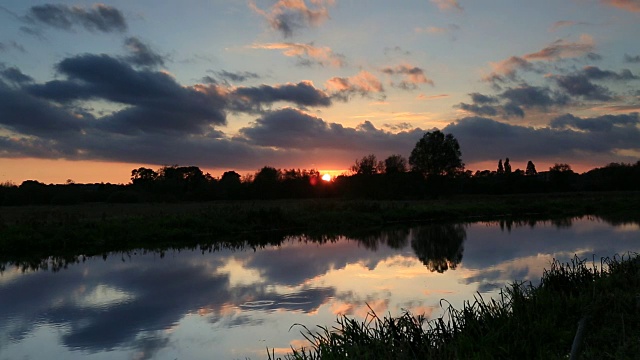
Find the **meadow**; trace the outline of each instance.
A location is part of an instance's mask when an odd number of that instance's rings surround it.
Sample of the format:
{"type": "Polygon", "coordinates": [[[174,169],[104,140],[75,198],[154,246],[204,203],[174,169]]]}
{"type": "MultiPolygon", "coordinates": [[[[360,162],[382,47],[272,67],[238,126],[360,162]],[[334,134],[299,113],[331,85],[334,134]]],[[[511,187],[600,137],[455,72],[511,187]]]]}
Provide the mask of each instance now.
{"type": "Polygon", "coordinates": [[[131,251],[137,249],[159,250],[189,248],[260,246],[280,242],[284,236],[301,234],[322,236],[355,233],[404,223],[477,220],[488,220],[500,218],[547,219],[586,215],[597,215],[614,221],[617,217],[635,219],[639,217],[640,192],[589,192],[582,193],[525,194],[513,195],[461,195],[437,199],[414,201],[389,201],[330,199],[232,201],[128,204],[96,203],[56,206],[51,205],[0,207],[0,263],[25,264],[37,267],[40,262],[51,257],[64,261],[75,261],[77,257],[102,255],[112,251],[131,251]]]}

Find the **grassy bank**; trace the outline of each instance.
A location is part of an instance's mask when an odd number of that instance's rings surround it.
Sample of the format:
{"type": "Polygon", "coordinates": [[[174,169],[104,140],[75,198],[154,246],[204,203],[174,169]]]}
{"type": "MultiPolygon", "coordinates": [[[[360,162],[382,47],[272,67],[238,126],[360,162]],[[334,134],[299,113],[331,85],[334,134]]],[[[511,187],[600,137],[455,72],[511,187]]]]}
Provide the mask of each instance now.
{"type": "Polygon", "coordinates": [[[621,215],[627,219],[640,219],[640,193],[634,192],[608,193],[585,193],[494,196],[469,196],[423,201],[359,201],[326,199],[322,200],[134,204],[91,204],[60,206],[0,207],[0,263],[42,259],[52,256],[65,258],[80,255],[97,255],[112,251],[127,251],[135,249],[157,250],[201,246],[249,246],[277,243],[286,235],[309,234],[347,234],[355,229],[376,229],[392,224],[431,221],[454,221],[487,220],[504,217],[527,218],[549,218],[585,215],[596,215],[611,218],[621,215]]]}
{"type": "MultiPolygon", "coordinates": [[[[341,316],[336,326],[329,328],[321,327],[319,332],[305,329],[306,338],[314,345],[306,349],[295,350],[284,359],[569,359],[637,359],[640,355],[640,257],[607,259],[597,263],[576,259],[566,264],[554,263],[544,274],[539,286],[517,283],[503,290],[499,300],[486,301],[478,295],[473,302],[467,302],[460,311],[449,306],[444,317],[427,322],[424,317],[407,313],[397,318],[381,318],[372,312],[363,322],[341,316]]],[[[276,358],[271,353],[269,359],[276,358]]]]}

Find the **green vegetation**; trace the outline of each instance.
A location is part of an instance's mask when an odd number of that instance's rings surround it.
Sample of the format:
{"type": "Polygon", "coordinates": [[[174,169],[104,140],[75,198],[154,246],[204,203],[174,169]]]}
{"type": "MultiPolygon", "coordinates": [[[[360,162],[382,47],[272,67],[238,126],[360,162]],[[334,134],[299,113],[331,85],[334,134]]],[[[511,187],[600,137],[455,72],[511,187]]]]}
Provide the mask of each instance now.
{"type": "MultiPolygon", "coordinates": [[[[331,328],[323,327],[317,332],[304,328],[303,333],[312,346],[305,349],[294,349],[285,359],[565,359],[637,359],[640,352],[640,256],[625,258],[603,259],[599,264],[593,263],[589,266],[585,260],[575,259],[565,265],[555,261],[544,274],[539,286],[518,282],[502,291],[500,299],[487,301],[478,294],[473,302],[466,302],[460,311],[448,306],[443,318],[427,321],[423,316],[406,313],[398,318],[379,318],[372,310],[362,322],[344,316],[337,319],[337,325],[331,328]]],[[[269,360],[276,357],[269,353],[269,360]]]]}

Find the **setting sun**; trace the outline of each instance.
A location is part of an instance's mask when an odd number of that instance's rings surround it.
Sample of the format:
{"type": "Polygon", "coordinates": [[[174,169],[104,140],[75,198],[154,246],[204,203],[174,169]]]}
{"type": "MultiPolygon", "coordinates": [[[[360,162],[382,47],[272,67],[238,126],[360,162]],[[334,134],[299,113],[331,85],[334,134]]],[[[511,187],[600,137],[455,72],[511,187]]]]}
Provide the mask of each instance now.
{"type": "Polygon", "coordinates": [[[322,180],[325,181],[331,181],[331,175],[326,173],[322,176],[322,180]]]}

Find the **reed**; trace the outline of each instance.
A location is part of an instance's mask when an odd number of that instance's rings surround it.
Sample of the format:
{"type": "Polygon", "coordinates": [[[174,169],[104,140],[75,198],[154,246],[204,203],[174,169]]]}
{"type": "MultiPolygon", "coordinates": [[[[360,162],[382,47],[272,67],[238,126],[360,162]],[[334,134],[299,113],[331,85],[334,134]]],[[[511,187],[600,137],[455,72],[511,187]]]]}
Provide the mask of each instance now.
{"type": "MultiPolygon", "coordinates": [[[[380,317],[371,310],[362,322],[345,316],[338,317],[336,325],[330,328],[319,326],[317,331],[303,327],[303,334],[310,344],[307,348],[295,349],[283,359],[569,359],[637,359],[640,353],[640,257],[636,254],[603,259],[599,262],[575,258],[567,263],[553,262],[536,287],[530,283],[517,282],[502,290],[498,299],[485,300],[479,293],[459,310],[446,304],[444,317],[427,321],[424,316],[405,313],[399,317],[380,317]]],[[[269,353],[269,360],[277,358],[269,353]]]]}

